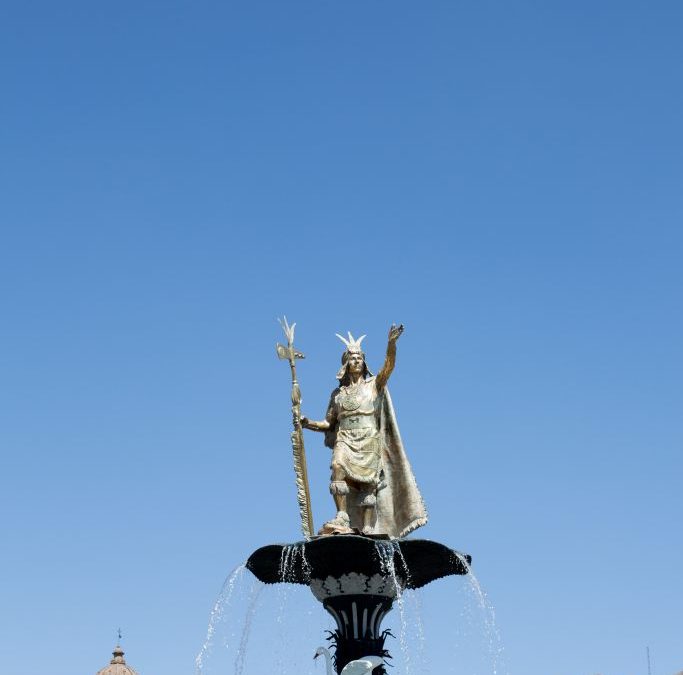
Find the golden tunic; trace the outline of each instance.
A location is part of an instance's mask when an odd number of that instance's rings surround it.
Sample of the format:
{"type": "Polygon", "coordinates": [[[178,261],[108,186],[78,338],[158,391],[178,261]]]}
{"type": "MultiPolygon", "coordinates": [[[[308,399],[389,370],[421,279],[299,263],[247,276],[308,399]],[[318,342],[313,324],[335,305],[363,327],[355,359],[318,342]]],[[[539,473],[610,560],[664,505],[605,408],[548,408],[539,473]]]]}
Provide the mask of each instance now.
{"type": "Polygon", "coordinates": [[[344,385],[333,392],[326,418],[335,427],[336,437],[333,450],[332,463],[340,466],[350,480],[374,486],[378,484],[381,467],[381,440],[377,424],[377,412],[378,394],[375,378],[371,377],[354,385],[344,385]]]}

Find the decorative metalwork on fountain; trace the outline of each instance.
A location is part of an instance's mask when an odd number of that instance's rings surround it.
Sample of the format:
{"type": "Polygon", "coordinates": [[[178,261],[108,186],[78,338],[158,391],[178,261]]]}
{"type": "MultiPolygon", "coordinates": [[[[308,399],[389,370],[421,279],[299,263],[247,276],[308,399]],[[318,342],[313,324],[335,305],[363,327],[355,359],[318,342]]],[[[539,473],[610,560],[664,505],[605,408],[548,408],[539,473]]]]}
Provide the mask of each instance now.
{"type": "Polygon", "coordinates": [[[323,602],[337,596],[360,595],[380,596],[394,599],[405,585],[405,580],[398,578],[394,579],[393,577],[380,574],[369,575],[351,572],[337,578],[330,576],[323,580],[317,579],[311,579],[310,586],[312,593],[319,601],[323,602]],[[398,589],[396,581],[398,581],[398,589]]]}
{"type": "Polygon", "coordinates": [[[337,596],[323,602],[324,607],[335,619],[340,637],[345,640],[356,640],[360,639],[375,640],[381,637],[381,624],[384,618],[392,608],[392,599],[380,596],[361,595],[357,596],[351,595],[347,596],[337,596]]]}

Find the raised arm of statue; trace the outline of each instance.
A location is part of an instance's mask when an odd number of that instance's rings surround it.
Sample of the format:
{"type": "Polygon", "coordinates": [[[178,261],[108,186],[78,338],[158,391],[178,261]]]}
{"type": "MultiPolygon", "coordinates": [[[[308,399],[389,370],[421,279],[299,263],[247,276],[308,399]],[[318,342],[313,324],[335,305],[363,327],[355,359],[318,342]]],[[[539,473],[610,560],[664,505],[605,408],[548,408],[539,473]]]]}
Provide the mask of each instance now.
{"type": "Polygon", "coordinates": [[[401,335],[404,329],[402,323],[398,327],[393,323],[389,331],[387,350],[384,364],[381,369],[376,378],[376,386],[378,391],[384,388],[395,366],[396,352],[396,342],[401,335]]]}

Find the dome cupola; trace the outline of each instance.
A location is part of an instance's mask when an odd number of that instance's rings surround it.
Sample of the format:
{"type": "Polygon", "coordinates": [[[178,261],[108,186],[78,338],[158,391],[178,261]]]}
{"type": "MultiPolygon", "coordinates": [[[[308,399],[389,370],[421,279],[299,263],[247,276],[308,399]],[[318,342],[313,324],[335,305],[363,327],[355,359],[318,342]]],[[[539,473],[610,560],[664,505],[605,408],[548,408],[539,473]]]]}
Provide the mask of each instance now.
{"type": "Polygon", "coordinates": [[[124,656],[124,651],[118,643],[112,653],[112,658],[109,665],[106,666],[97,672],[97,675],[138,675],[134,669],[127,665],[124,656]]]}

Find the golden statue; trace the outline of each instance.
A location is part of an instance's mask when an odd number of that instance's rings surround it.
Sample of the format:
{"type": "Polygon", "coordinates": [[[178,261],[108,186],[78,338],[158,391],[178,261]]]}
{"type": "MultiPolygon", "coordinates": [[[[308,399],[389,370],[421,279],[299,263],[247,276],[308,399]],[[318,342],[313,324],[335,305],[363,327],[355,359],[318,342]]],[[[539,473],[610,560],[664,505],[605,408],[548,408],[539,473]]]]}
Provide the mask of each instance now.
{"type": "Polygon", "coordinates": [[[427,514],[401,440],[387,384],[395,366],[396,344],[403,331],[403,326],[392,325],[389,332],[385,363],[376,377],[368,369],[361,346],[364,335],[356,340],[349,332],[348,340],[337,334],[346,347],[342,357],[342,365],[336,376],[340,385],[332,393],[325,420],[313,421],[305,417],[300,417],[300,427],[325,433],[325,444],[333,450],[331,468],[332,472],[330,488],[337,510],[336,516],[322,527],[319,534],[344,534],[360,532],[366,535],[381,535],[400,538],[427,522],[427,514]]]}

